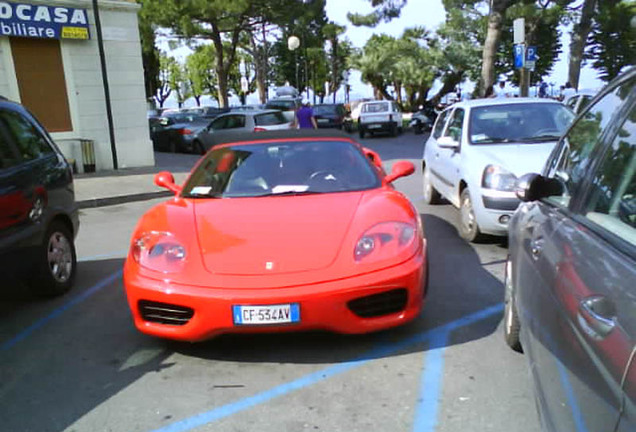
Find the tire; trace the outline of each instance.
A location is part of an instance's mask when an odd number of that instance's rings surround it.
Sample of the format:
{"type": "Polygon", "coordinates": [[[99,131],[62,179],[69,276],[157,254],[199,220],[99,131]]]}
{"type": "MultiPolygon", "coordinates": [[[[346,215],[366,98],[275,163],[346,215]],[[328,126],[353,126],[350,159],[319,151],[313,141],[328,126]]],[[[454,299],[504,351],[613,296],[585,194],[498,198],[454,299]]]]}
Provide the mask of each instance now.
{"type": "Polygon", "coordinates": [[[475,219],[474,211],[468,187],[462,191],[460,198],[460,209],[459,232],[462,238],[470,242],[478,242],[484,238],[475,219]]]}
{"type": "Polygon", "coordinates": [[[423,134],[423,128],[421,124],[416,124],[418,125],[414,126],[414,134],[417,135],[423,134]]]}
{"type": "Polygon", "coordinates": [[[53,221],[46,232],[43,241],[36,252],[35,273],[29,282],[29,286],[35,294],[46,297],[50,297],[62,295],[71,289],[76,275],[77,263],[76,252],[73,237],[67,226],[59,221],[53,221]]]}
{"type": "Polygon", "coordinates": [[[393,137],[397,137],[398,135],[398,129],[396,125],[394,124],[392,124],[390,128],[390,135],[393,137]]]}
{"type": "Polygon", "coordinates": [[[177,147],[176,143],[172,140],[170,140],[168,144],[168,151],[171,153],[176,153],[177,151],[177,147]]]}
{"type": "Polygon", "coordinates": [[[206,153],[204,148],[201,142],[197,140],[198,141],[194,141],[193,146],[193,152],[194,154],[203,155],[206,153]]]}
{"type": "Polygon", "coordinates": [[[514,300],[515,296],[515,292],[512,280],[511,267],[511,262],[509,257],[506,264],[504,287],[505,285],[505,298],[504,321],[504,338],[507,345],[513,350],[521,353],[523,350],[520,340],[520,330],[521,326],[518,314],[514,300]]]}
{"type": "Polygon", "coordinates": [[[362,139],[365,137],[365,133],[364,128],[363,130],[360,126],[359,128],[359,138],[362,139]]]}
{"type": "Polygon", "coordinates": [[[430,169],[425,165],[423,175],[423,196],[425,204],[433,205],[441,203],[441,196],[439,192],[435,188],[430,181],[430,169]]]}

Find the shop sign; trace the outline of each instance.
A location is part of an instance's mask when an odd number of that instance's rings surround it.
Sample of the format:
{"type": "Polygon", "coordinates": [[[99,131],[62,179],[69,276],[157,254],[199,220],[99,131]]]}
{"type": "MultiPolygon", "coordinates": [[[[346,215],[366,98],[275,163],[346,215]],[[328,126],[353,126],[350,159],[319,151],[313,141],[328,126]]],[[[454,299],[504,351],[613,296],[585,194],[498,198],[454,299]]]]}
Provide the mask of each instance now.
{"type": "Polygon", "coordinates": [[[86,9],[55,6],[37,5],[0,1],[0,36],[12,36],[38,38],[63,39],[81,39],[85,40],[90,39],[88,19],[86,9]]]}

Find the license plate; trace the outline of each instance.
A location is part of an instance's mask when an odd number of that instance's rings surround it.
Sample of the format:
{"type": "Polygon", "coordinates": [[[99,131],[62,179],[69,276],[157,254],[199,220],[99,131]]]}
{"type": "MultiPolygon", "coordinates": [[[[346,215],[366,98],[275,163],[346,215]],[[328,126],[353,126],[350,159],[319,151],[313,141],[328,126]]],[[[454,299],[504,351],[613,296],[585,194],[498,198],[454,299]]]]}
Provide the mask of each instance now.
{"type": "Polygon", "coordinates": [[[326,123],[330,120],[326,119],[317,119],[317,122],[320,123],[326,123]]]}
{"type": "Polygon", "coordinates": [[[370,129],[377,129],[381,128],[381,125],[371,125],[367,127],[370,129]]]}
{"type": "Polygon", "coordinates": [[[300,322],[300,311],[299,304],[295,303],[291,304],[267,305],[248,306],[233,305],[233,320],[235,325],[265,325],[278,324],[295,323],[300,322]]]}

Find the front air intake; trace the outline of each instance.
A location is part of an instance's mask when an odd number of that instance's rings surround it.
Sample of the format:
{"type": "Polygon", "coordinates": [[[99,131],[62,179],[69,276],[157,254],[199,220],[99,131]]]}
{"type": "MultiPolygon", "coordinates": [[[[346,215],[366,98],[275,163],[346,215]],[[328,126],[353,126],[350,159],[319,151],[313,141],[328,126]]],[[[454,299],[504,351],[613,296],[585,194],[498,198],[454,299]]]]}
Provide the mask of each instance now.
{"type": "Polygon", "coordinates": [[[407,289],[401,288],[380,293],[362,297],[352,300],[347,303],[348,308],[355,314],[364,318],[372,318],[399,312],[404,310],[406,306],[408,298],[407,289]]]}
{"type": "Polygon", "coordinates": [[[139,300],[138,306],[141,316],[144,321],[169,325],[181,326],[187,324],[194,314],[194,310],[187,307],[164,303],[143,300],[139,300]]]}

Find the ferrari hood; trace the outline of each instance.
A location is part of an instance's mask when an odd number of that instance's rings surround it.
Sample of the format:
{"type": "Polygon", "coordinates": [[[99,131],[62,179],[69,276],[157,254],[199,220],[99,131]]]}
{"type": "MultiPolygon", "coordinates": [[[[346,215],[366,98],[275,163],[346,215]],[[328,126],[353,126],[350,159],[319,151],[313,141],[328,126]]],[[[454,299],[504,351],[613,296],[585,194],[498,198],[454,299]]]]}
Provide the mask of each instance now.
{"type": "Polygon", "coordinates": [[[210,273],[232,275],[254,275],[277,274],[318,270],[327,267],[333,263],[337,256],[363,194],[359,192],[348,192],[319,195],[216,199],[196,201],[195,206],[195,219],[198,243],[204,266],[210,273]]]}

